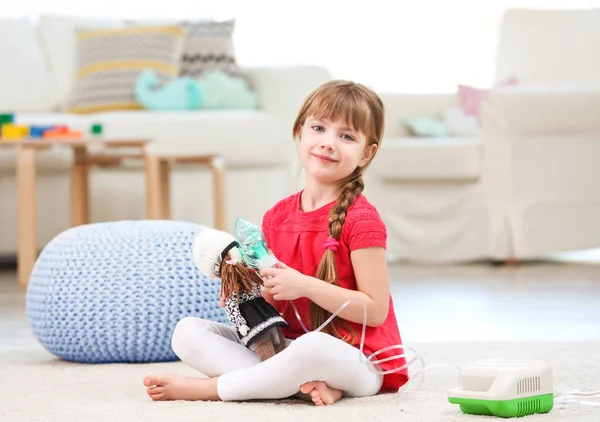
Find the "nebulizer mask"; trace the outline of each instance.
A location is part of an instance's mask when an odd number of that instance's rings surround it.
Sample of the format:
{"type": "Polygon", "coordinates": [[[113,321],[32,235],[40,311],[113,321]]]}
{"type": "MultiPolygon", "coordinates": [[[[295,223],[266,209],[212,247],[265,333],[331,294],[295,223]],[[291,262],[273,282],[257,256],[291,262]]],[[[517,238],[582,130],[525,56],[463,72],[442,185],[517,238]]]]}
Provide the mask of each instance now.
{"type": "MultiPolygon", "coordinates": [[[[574,397],[599,395],[600,391],[560,393],[555,394],[552,382],[552,370],[545,362],[521,360],[516,361],[497,359],[485,359],[461,368],[454,365],[443,363],[426,366],[422,356],[412,348],[401,344],[390,346],[377,351],[366,357],[363,352],[367,317],[367,304],[362,298],[356,298],[347,301],[322,324],[314,331],[320,331],[328,324],[353,301],[360,302],[363,306],[363,319],[359,358],[361,363],[367,364],[372,372],[383,375],[405,370],[416,361],[420,363],[419,370],[411,376],[409,382],[420,378],[419,389],[425,380],[425,372],[437,367],[451,367],[459,372],[458,387],[448,391],[448,399],[450,403],[458,404],[463,412],[469,414],[482,414],[506,417],[524,416],[539,413],[548,413],[552,408],[556,397],[562,402],[575,401],[574,397]],[[378,364],[397,359],[406,359],[406,363],[399,367],[385,371],[380,370],[378,364]],[[375,361],[376,356],[398,348],[402,353],[375,361]],[[405,349],[411,351],[412,355],[404,353],[405,349]]],[[[260,270],[277,266],[278,259],[269,251],[264,234],[257,226],[239,217],[235,224],[234,231],[244,263],[249,266],[260,270]]],[[[311,332],[305,326],[293,301],[290,301],[299,322],[305,332],[311,332]]],[[[583,404],[600,405],[596,402],[577,402],[583,404]]]]}

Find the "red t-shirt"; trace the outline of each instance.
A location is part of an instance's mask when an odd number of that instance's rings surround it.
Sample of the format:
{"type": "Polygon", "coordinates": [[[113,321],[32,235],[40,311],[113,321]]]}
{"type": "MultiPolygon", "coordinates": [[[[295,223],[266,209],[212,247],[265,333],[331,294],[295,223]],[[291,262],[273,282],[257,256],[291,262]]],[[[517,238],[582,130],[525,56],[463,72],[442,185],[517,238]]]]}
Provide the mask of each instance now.
{"type": "MultiPolygon", "coordinates": [[[[334,201],[314,211],[304,212],[300,210],[301,191],[280,201],[264,215],[262,226],[269,248],[279,260],[306,275],[315,276],[318,265],[324,252],[324,244],[328,235],[328,216],[334,201]]],[[[374,206],[370,204],[363,195],[359,195],[348,209],[335,255],[339,286],[347,289],[358,290],[350,256],[351,251],[371,247],[386,247],[387,234],[385,225],[374,206]]],[[[401,344],[401,339],[393,306],[393,302],[390,294],[388,316],[383,324],[378,327],[367,327],[363,351],[367,357],[372,353],[389,346],[401,344]]],[[[281,311],[289,326],[283,333],[288,338],[295,339],[305,333],[297,319],[293,308],[288,301],[282,301],[281,311]]],[[[401,371],[385,375],[381,391],[397,391],[408,379],[408,370],[401,371]]],[[[312,330],[310,319],[310,299],[300,298],[294,301],[306,328],[312,330]]],[[[404,365],[407,361],[403,358],[381,363],[380,368],[385,371],[404,365]]],[[[373,361],[403,353],[397,348],[374,356],[373,361]]],[[[362,325],[347,321],[359,338],[362,332],[362,325]]],[[[357,349],[361,343],[358,337],[357,349]]]]}

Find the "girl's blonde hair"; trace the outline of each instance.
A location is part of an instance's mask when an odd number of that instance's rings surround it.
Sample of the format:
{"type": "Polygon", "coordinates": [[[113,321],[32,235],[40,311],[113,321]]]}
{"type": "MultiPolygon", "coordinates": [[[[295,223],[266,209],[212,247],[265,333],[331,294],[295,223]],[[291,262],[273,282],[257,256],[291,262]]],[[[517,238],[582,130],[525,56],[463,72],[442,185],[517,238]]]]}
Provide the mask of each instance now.
{"type": "MultiPolygon", "coordinates": [[[[343,122],[354,130],[361,133],[366,137],[367,142],[366,149],[374,144],[378,146],[377,151],[381,142],[384,130],[384,106],[382,101],[376,93],[363,85],[349,81],[333,80],[322,85],[308,96],[300,110],[293,127],[294,138],[299,138],[304,123],[310,117],[336,122],[343,122]]],[[[365,188],[362,175],[375,154],[373,154],[365,166],[356,168],[350,175],[340,181],[341,192],[329,215],[329,223],[328,236],[339,241],[348,209],[365,188]]],[[[334,251],[325,249],[316,273],[316,277],[331,284],[338,285],[338,279],[334,251]]],[[[355,333],[343,319],[337,317],[323,331],[327,332],[350,343],[354,343],[356,339],[355,333]],[[350,338],[341,335],[337,327],[344,327],[350,334],[350,338]]],[[[313,329],[317,328],[331,316],[329,312],[313,303],[311,307],[311,320],[313,329]]]]}

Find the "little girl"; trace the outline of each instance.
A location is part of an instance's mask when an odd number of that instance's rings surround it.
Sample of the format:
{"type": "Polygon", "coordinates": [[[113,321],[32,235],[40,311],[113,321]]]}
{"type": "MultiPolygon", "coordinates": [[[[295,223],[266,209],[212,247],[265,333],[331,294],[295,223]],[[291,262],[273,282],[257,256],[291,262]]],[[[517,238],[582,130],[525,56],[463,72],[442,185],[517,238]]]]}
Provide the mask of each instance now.
{"type": "MultiPolygon", "coordinates": [[[[367,304],[367,326],[363,351],[366,356],[391,345],[402,344],[390,294],[386,258],[386,228],[376,209],[361,193],[364,187],[362,175],[378,150],[384,130],[384,107],[380,98],[371,90],[362,85],[347,81],[329,81],[310,94],[301,108],[293,128],[305,174],[305,188],[278,203],[265,214],[262,225],[269,247],[280,262],[277,268],[263,269],[265,299],[280,311],[289,325],[284,331],[288,348],[262,363],[256,354],[242,345],[233,327],[194,317],[183,318],[176,326],[172,340],[173,350],[183,362],[205,374],[209,378],[191,378],[170,374],[152,374],[142,380],[152,400],[224,400],[276,399],[297,396],[320,405],[332,404],[343,396],[353,397],[370,396],[382,392],[395,392],[409,379],[406,370],[383,375],[378,373],[405,365],[406,359],[396,359],[376,365],[360,362],[359,349],[364,312],[362,303],[354,300],[321,332],[305,333],[290,303],[294,302],[305,326],[312,330],[318,327],[349,299],[360,298],[367,304]]],[[[376,361],[402,353],[398,348],[376,356],[376,361]]]]}

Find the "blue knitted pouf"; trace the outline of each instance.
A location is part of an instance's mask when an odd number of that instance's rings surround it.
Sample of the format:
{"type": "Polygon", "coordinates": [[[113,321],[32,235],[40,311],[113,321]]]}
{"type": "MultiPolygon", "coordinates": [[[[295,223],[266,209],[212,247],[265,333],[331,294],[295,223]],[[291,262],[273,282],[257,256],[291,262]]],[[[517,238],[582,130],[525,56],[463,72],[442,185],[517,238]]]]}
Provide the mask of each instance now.
{"type": "Polygon", "coordinates": [[[144,221],[127,221],[91,224],[70,229],[58,235],[44,248],[34,267],[27,292],[27,314],[36,337],[47,350],[65,360],[89,363],[142,362],[172,361],[177,359],[171,348],[171,337],[177,322],[187,316],[195,316],[220,322],[229,323],[225,313],[219,306],[220,281],[205,279],[194,266],[192,249],[194,239],[203,227],[189,222],[148,220],[144,221]]]}

